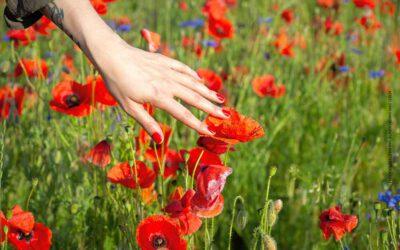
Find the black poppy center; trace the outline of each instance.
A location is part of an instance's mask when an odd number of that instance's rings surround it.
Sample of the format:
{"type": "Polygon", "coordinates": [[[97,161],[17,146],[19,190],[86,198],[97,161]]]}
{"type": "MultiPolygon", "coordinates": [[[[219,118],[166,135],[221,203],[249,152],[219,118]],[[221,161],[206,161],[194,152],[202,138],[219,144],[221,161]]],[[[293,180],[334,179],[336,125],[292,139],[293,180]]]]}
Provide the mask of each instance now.
{"type": "Polygon", "coordinates": [[[221,27],[217,27],[217,29],[216,29],[218,34],[223,35],[225,33],[223,28],[221,27]]]}
{"type": "Polygon", "coordinates": [[[27,234],[21,231],[19,231],[17,237],[18,240],[26,240],[28,242],[31,240],[33,236],[33,232],[31,232],[27,234]]]}
{"type": "Polygon", "coordinates": [[[66,97],[66,103],[69,109],[70,108],[75,107],[79,105],[80,103],[80,101],[79,96],[78,96],[75,94],[71,94],[66,97]]]}
{"type": "Polygon", "coordinates": [[[167,246],[167,242],[165,238],[163,236],[157,235],[155,236],[154,236],[152,241],[153,245],[156,249],[163,248],[167,246]]]}

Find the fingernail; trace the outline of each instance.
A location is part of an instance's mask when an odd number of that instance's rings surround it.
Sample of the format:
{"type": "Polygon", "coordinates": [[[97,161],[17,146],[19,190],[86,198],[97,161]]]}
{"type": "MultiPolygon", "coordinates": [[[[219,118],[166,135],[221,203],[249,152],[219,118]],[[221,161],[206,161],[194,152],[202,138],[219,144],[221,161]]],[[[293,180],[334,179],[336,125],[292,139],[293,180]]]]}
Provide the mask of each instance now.
{"type": "Polygon", "coordinates": [[[161,144],[162,142],[162,136],[157,132],[156,132],[152,134],[152,138],[157,144],[161,144]]]}
{"type": "Polygon", "coordinates": [[[216,95],[218,99],[222,102],[225,102],[225,98],[222,94],[218,93],[216,95]]]}
{"type": "Polygon", "coordinates": [[[229,109],[225,107],[226,108],[222,108],[222,110],[223,114],[229,118],[231,116],[230,111],[229,109]]]}
{"type": "Polygon", "coordinates": [[[207,130],[213,135],[217,134],[216,133],[216,131],[212,128],[209,126],[207,126],[207,130]]]}

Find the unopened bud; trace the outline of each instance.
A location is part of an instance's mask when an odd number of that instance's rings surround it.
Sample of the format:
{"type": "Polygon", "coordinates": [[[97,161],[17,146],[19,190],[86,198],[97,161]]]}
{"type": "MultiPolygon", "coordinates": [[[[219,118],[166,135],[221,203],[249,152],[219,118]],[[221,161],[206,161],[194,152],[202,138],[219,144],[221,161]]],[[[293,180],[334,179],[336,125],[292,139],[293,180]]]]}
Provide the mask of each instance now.
{"type": "Polygon", "coordinates": [[[273,205],[271,204],[270,203],[268,210],[267,218],[268,220],[268,225],[272,227],[276,222],[277,218],[277,212],[275,210],[273,205]]]}
{"type": "Polygon", "coordinates": [[[271,167],[270,172],[270,177],[274,176],[275,175],[277,171],[277,167],[276,166],[272,166],[274,167],[271,167]]]}
{"type": "Polygon", "coordinates": [[[39,181],[38,178],[33,178],[32,183],[32,184],[35,188],[37,186],[39,181]]]}
{"type": "Polygon", "coordinates": [[[277,213],[278,213],[282,210],[283,204],[282,200],[280,199],[278,199],[274,201],[274,208],[276,212],[277,213]]]}
{"type": "Polygon", "coordinates": [[[248,217],[247,211],[243,209],[240,209],[238,212],[236,219],[236,224],[239,229],[242,230],[245,228],[247,223],[248,217]]]}
{"type": "Polygon", "coordinates": [[[267,250],[277,250],[277,246],[276,242],[272,237],[268,235],[264,235],[263,240],[264,248],[267,250]]]}

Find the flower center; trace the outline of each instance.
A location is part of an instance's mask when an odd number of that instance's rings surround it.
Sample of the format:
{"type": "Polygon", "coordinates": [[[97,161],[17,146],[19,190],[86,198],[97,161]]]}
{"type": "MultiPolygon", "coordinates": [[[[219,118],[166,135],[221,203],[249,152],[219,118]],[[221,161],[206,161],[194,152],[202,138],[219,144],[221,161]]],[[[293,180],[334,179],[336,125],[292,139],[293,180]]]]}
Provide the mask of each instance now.
{"type": "Polygon", "coordinates": [[[70,108],[75,107],[79,105],[80,103],[79,97],[75,94],[71,94],[66,97],[66,103],[69,109],[70,108]]]}
{"type": "Polygon", "coordinates": [[[167,246],[167,242],[165,238],[159,235],[155,235],[157,236],[154,236],[153,241],[152,239],[153,247],[155,247],[157,249],[162,249],[166,247],[167,246]]]}
{"type": "Polygon", "coordinates": [[[17,239],[20,240],[26,240],[28,242],[32,239],[33,235],[33,232],[31,232],[27,234],[23,233],[25,232],[19,231],[18,234],[17,239]]]}

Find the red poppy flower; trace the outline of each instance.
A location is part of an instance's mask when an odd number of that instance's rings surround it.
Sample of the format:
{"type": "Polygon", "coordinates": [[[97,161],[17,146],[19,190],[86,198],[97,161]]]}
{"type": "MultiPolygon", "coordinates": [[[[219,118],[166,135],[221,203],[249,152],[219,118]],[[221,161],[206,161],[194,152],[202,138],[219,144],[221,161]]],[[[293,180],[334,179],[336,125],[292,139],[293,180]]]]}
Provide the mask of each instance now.
{"type": "Polygon", "coordinates": [[[55,111],[69,115],[78,117],[82,117],[86,116],[90,114],[92,110],[91,103],[91,85],[84,85],[71,81],[64,81],[59,83],[53,88],[52,93],[53,98],[50,102],[50,108],[55,111]]]}
{"type": "Polygon", "coordinates": [[[329,33],[331,30],[334,35],[339,35],[343,32],[344,28],[342,24],[338,21],[333,22],[331,18],[329,16],[325,21],[324,23],[325,27],[325,32],[328,33],[329,33]]]}
{"type": "Polygon", "coordinates": [[[323,233],[325,239],[328,240],[332,234],[336,241],[340,240],[344,236],[346,232],[350,232],[356,227],[358,223],[358,219],[356,216],[343,214],[341,213],[341,209],[338,205],[322,212],[320,216],[320,227],[323,233]]]}
{"type": "Polygon", "coordinates": [[[87,84],[91,84],[95,86],[91,88],[94,89],[94,95],[95,102],[96,102],[109,106],[115,106],[118,104],[117,102],[107,89],[103,79],[100,75],[96,76],[89,76],[86,78],[87,84]]]}
{"type": "Polygon", "coordinates": [[[294,19],[294,11],[291,9],[286,9],[282,11],[281,15],[282,19],[284,19],[286,23],[291,24],[294,19]]]}
{"type": "Polygon", "coordinates": [[[276,84],[274,76],[267,74],[269,75],[264,75],[253,79],[252,84],[253,89],[256,94],[261,97],[269,96],[270,97],[277,98],[281,97],[285,94],[286,90],[284,85],[280,84],[276,84]]]}
{"type": "Polygon", "coordinates": [[[234,151],[234,147],[225,142],[211,137],[202,136],[201,135],[197,141],[197,145],[215,154],[223,154],[227,152],[228,150],[230,151],[234,151]]]}
{"type": "Polygon", "coordinates": [[[397,60],[397,64],[400,64],[400,49],[395,51],[395,55],[397,60]]]}
{"type": "MultiPolygon", "coordinates": [[[[163,178],[166,179],[170,177],[172,178],[176,177],[176,174],[180,167],[180,164],[184,163],[184,161],[180,153],[176,151],[169,149],[167,149],[164,160],[164,171],[163,178]]],[[[156,162],[153,162],[153,167],[156,173],[160,173],[160,169],[158,161],[154,161],[156,162]]]]}
{"type": "Polygon", "coordinates": [[[280,54],[285,56],[292,57],[294,56],[293,47],[294,43],[289,38],[287,34],[284,30],[281,30],[279,34],[277,35],[275,40],[273,43],[273,44],[278,50],[280,54]]]}
{"type": "Polygon", "coordinates": [[[26,73],[27,76],[30,77],[46,78],[48,74],[48,69],[47,65],[45,61],[41,59],[36,59],[32,60],[28,59],[21,59],[16,66],[14,70],[14,76],[17,77],[21,76],[21,75],[26,73]]]}
{"type": "Polygon", "coordinates": [[[196,191],[189,189],[183,196],[178,198],[174,200],[165,207],[164,211],[168,213],[171,218],[175,219],[177,223],[180,227],[182,234],[187,235],[195,233],[201,226],[202,222],[200,218],[192,212],[191,207],[191,201],[196,191]]]}
{"type": "Polygon", "coordinates": [[[373,13],[368,13],[360,18],[359,20],[358,18],[358,23],[363,26],[364,30],[369,33],[373,33],[377,30],[381,28],[382,25],[373,13]]]}
{"type": "Polygon", "coordinates": [[[171,218],[161,215],[154,215],[149,217],[148,217],[141,222],[137,228],[136,233],[136,239],[139,246],[142,250],[169,249],[174,250],[183,250],[187,249],[187,243],[182,237],[178,226],[171,218]]]}
{"type": "Polygon", "coordinates": [[[206,119],[205,122],[210,129],[215,132],[214,138],[225,142],[229,144],[235,144],[241,142],[247,142],[260,137],[264,136],[264,130],[259,123],[252,119],[244,116],[239,113],[233,108],[229,108],[230,115],[230,119],[222,119],[214,117],[209,115],[206,119]]]}
{"type": "Polygon", "coordinates": [[[187,152],[182,151],[181,154],[189,153],[189,158],[187,161],[187,166],[189,173],[192,177],[196,178],[203,166],[213,164],[222,164],[222,162],[219,157],[219,155],[213,153],[208,151],[201,148],[195,148],[187,152]]]}
{"type": "Polygon", "coordinates": [[[108,142],[107,140],[103,140],[93,147],[88,153],[85,157],[85,160],[90,162],[95,165],[104,169],[111,161],[111,146],[108,142]]]}
{"type": "Polygon", "coordinates": [[[229,20],[224,18],[220,19],[216,19],[212,17],[211,16],[208,20],[207,25],[207,29],[209,34],[217,39],[229,39],[233,37],[234,35],[234,28],[232,24],[229,20]]]}
{"type": "Polygon", "coordinates": [[[113,183],[120,184],[128,188],[133,189],[137,188],[138,183],[141,188],[148,188],[154,183],[156,176],[155,172],[151,169],[147,167],[144,163],[140,161],[136,161],[135,166],[130,167],[128,162],[120,163],[111,168],[108,172],[107,175],[108,180],[113,183]]]}
{"type": "Polygon", "coordinates": [[[168,125],[164,124],[159,124],[164,135],[164,139],[162,143],[160,144],[155,143],[147,133],[142,129],[140,129],[139,133],[139,137],[136,138],[137,146],[137,151],[139,154],[141,150],[144,150],[145,158],[150,161],[153,162],[157,162],[162,161],[165,157],[165,155],[168,151],[169,139],[172,133],[172,130],[168,125]]]}
{"type": "Polygon", "coordinates": [[[150,31],[146,29],[142,29],[141,32],[142,37],[146,40],[148,44],[148,48],[150,52],[156,52],[160,49],[161,45],[161,36],[158,34],[154,32],[150,31]]]}
{"type": "Polygon", "coordinates": [[[354,3],[356,7],[361,8],[367,8],[374,9],[375,7],[375,0],[353,0],[353,4],[354,3]]]}
{"type": "Polygon", "coordinates": [[[325,8],[330,8],[334,6],[335,0],[317,0],[318,5],[325,8]]]}
{"type": "Polygon", "coordinates": [[[32,214],[32,213],[24,211],[17,205],[13,209],[12,217],[8,220],[7,225],[9,230],[7,234],[8,242],[13,245],[17,249],[36,249],[45,250],[50,249],[51,244],[52,232],[44,225],[40,223],[36,223],[32,214]]]}
{"type": "Polygon", "coordinates": [[[197,71],[197,75],[198,74],[200,78],[204,80],[207,87],[212,90],[217,92],[221,90],[223,87],[223,83],[221,77],[213,71],[209,69],[201,68],[200,67],[197,71]]]}
{"type": "Polygon", "coordinates": [[[228,9],[224,1],[220,0],[207,0],[205,4],[202,9],[202,13],[208,17],[210,18],[217,19],[215,20],[223,19],[228,9]]]}
{"type": "Polygon", "coordinates": [[[11,109],[16,111],[17,112],[13,114],[15,115],[21,115],[23,110],[23,105],[25,100],[27,96],[25,89],[19,86],[15,86],[12,88],[7,85],[1,88],[0,89],[0,118],[2,118],[6,119],[9,117],[11,109]]]}
{"type": "Polygon", "coordinates": [[[395,14],[396,10],[396,6],[392,1],[388,0],[389,1],[385,1],[381,3],[380,9],[381,13],[386,14],[390,14],[388,15],[393,16],[395,14]]]}
{"type": "Polygon", "coordinates": [[[36,22],[33,26],[33,29],[37,32],[43,35],[49,35],[49,33],[50,31],[55,29],[56,27],[56,26],[51,20],[44,16],[36,22]]]}
{"type": "Polygon", "coordinates": [[[188,4],[184,1],[180,1],[179,4],[179,8],[183,11],[187,11],[188,9],[188,4]]]}
{"type": "Polygon", "coordinates": [[[93,7],[99,15],[105,15],[107,12],[107,3],[106,5],[105,1],[101,0],[90,0],[91,3],[93,7]]]}
{"type": "Polygon", "coordinates": [[[29,28],[21,30],[11,30],[7,31],[6,36],[12,41],[13,41],[15,46],[17,47],[22,44],[24,46],[25,46],[32,42],[36,40],[36,35],[35,30],[31,27],[29,27],[29,28]]]}

